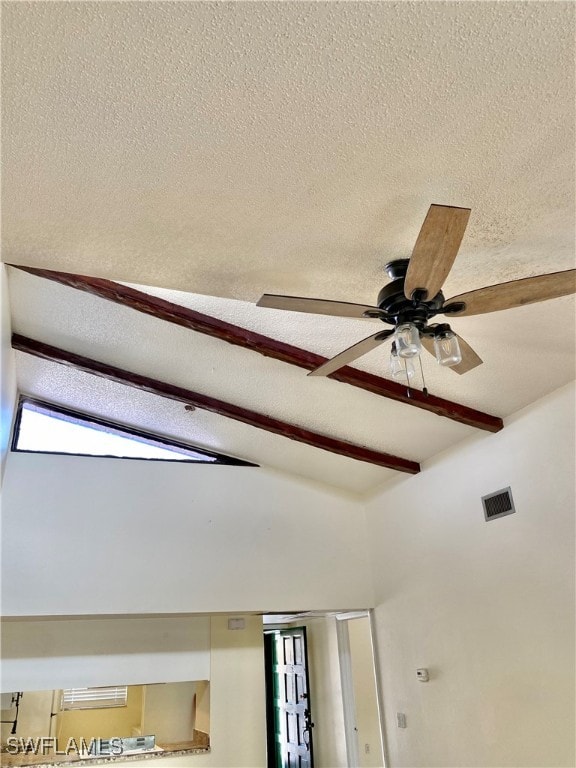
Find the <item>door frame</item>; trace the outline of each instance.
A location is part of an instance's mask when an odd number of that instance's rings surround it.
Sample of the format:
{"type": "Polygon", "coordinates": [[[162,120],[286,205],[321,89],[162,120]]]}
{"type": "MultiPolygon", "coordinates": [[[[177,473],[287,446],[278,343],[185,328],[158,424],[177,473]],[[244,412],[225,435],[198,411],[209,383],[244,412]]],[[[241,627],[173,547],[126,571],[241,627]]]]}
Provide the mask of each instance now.
{"type": "Polygon", "coordinates": [[[348,621],[360,618],[368,618],[371,642],[372,656],[380,736],[380,744],[382,752],[384,768],[389,765],[382,696],[380,682],[381,678],[378,660],[374,612],[371,610],[352,611],[336,615],[336,628],[341,682],[344,719],[344,730],[346,746],[348,768],[356,768],[359,764],[359,750],[358,735],[356,727],[356,710],[352,672],[352,663],[349,640],[348,621]]]}

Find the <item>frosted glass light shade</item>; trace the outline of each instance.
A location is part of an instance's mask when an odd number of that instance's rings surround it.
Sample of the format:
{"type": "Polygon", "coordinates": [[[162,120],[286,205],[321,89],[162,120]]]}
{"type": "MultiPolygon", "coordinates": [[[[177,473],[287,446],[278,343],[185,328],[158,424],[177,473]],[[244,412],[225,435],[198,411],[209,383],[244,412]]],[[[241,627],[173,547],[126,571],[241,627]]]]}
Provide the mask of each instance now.
{"type": "Polygon", "coordinates": [[[413,323],[405,323],[397,326],[394,336],[394,339],[398,355],[402,358],[410,358],[419,355],[421,350],[421,346],[418,328],[413,323]]]}
{"type": "Polygon", "coordinates": [[[462,360],[462,356],[457,337],[451,330],[434,338],[434,347],[437,360],[440,365],[447,366],[453,366],[459,364],[462,360]]]}

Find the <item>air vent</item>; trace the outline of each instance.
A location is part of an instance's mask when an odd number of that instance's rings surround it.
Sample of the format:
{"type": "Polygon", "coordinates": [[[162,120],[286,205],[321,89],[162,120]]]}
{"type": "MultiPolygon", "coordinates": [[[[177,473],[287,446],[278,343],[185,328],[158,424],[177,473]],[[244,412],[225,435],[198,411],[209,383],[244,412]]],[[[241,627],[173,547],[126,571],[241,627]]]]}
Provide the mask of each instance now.
{"type": "Polygon", "coordinates": [[[516,511],[514,505],[510,488],[509,487],[487,495],[482,497],[482,501],[484,509],[485,520],[488,521],[512,514],[516,511]]]}

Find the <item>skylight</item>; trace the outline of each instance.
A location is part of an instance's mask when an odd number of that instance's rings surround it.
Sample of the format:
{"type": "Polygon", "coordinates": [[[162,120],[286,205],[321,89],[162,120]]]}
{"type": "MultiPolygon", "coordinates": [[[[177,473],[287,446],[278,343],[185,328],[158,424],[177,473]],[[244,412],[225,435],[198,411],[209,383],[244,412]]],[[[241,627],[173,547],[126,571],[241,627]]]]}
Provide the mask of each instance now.
{"type": "Polygon", "coordinates": [[[18,451],[107,457],[208,463],[250,464],[241,460],[218,454],[127,427],[122,427],[88,415],[75,413],[56,406],[26,398],[21,398],[14,433],[13,450],[18,451]]]}

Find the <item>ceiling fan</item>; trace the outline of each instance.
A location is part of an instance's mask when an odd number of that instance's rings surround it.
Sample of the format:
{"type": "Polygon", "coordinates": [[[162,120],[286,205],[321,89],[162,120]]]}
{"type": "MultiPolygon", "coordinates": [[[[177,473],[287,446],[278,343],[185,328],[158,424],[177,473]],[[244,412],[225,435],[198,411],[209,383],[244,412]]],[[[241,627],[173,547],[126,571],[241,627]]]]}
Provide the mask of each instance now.
{"type": "Polygon", "coordinates": [[[530,277],[490,286],[464,293],[446,300],[441,289],[457,255],[470,215],[470,209],[432,204],[429,209],[419,234],[410,259],[390,261],[385,268],[392,281],[381,289],[375,306],[320,299],[264,294],[256,306],[293,311],[356,318],[375,319],[393,327],[378,332],[353,345],[312,371],[308,375],[328,375],[372,350],[387,340],[392,338],[391,371],[393,378],[410,378],[414,373],[413,359],[419,355],[422,347],[436,356],[438,362],[463,375],[482,363],[481,359],[465,340],[452,331],[448,323],[429,323],[436,315],[467,316],[492,312],[548,300],[576,292],[576,269],[530,277]]]}

